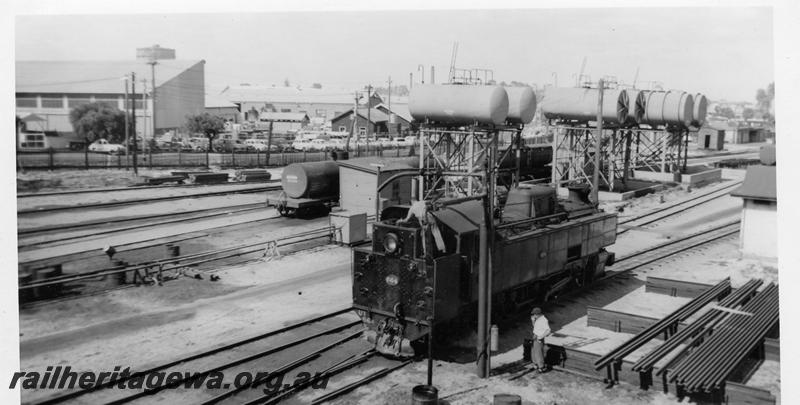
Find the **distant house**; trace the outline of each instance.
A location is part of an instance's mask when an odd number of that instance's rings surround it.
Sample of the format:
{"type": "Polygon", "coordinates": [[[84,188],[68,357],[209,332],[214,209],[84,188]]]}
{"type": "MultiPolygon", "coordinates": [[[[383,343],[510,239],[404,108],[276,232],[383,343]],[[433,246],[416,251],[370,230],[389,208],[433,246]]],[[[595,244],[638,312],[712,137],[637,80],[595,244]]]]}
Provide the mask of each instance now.
{"type": "MultiPolygon", "coordinates": [[[[777,202],[776,165],[749,166],[743,184],[731,193],[732,196],[740,197],[744,200],[741,220],[740,243],[740,248],[743,254],[775,259],[777,258],[777,202]]],[[[774,152],[773,159],[766,163],[774,163],[774,152]]]]}
{"type": "Polygon", "coordinates": [[[257,121],[255,125],[256,129],[263,131],[268,131],[270,123],[272,123],[272,130],[273,134],[285,134],[303,129],[309,125],[310,120],[307,114],[300,113],[261,112],[258,116],[257,121]]]}
{"type": "Polygon", "coordinates": [[[205,112],[217,116],[222,117],[226,122],[239,123],[242,121],[238,105],[230,102],[218,96],[205,95],[205,112]]]}
{"type": "Polygon", "coordinates": [[[764,142],[768,136],[768,132],[766,127],[754,123],[748,124],[732,120],[724,121],[718,121],[709,121],[705,126],[713,130],[724,131],[725,140],[723,141],[733,144],[764,142]]]}
{"type": "Polygon", "coordinates": [[[725,134],[725,130],[716,128],[706,124],[697,132],[697,143],[698,147],[703,149],[720,150],[724,149],[725,134]]]}
{"type": "MultiPolygon", "coordinates": [[[[391,134],[399,136],[408,133],[411,127],[411,122],[399,115],[391,112],[384,106],[380,105],[375,108],[369,109],[359,109],[356,120],[356,133],[360,136],[366,135],[369,128],[369,135],[391,134]]],[[[352,108],[335,117],[331,121],[331,128],[335,131],[350,131],[353,124],[353,110],[352,108]]]]}
{"type": "MultiPolygon", "coordinates": [[[[348,110],[353,108],[355,100],[355,95],[352,90],[306,88],[248,85],[228,86],[219,96],[224,99],[240,106],[240,111],[244,113],[244,119],[253,122],[259,119],[253,116],[265,112],[288,113],[299,113],[306,114],[310,119],[321,118],[326,122],[348,110]]],[[[359,105],[365,109],[369,104],[372,108],[383,101],[378,94],[373,92],[368,101],[365,97],[359,100],[359,105]]]]}

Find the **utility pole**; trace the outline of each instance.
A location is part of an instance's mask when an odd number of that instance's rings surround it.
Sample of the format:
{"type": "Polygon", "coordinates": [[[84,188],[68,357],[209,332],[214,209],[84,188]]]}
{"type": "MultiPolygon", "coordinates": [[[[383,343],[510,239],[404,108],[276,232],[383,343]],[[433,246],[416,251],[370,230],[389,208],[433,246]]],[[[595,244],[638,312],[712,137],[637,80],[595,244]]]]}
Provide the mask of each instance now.
{"type": "Polygon", "coordinates": [[[147,82],[146,78],[141,80],[142,86],[142,92],[143,96],[142,97],[143,103],[142,112],[143,126],[142,130],[143,136],[143,141],[144,142],[143,148],[145,151],[149,150],[149,145],[147,141],[147,132],[148,127],[147,123],[147,82]]]}
{"type": "Polygon", "coordinates": [[[387,84],[388,82],[388,108],[391,112],[391,99],[392,89],[391,85],[392,83],[391,76],[389,76],[388,79],[387,84]]]}
{"type": "Polygon", "coordinates": [[[152,124],[152,135],[155,139],[156,131],[156,97],[155,74],[155,65],[157,64],[157,60],[155,58],[149,63],[151,66],[151,86],[152,90],[151,94],[152,106],[151,116],[152,124]]]}
{"type": "Polygon", "coordinates": [[[124,78],[125,82],[125,96],[124,100],[125,122],[125,134],[126,166],[126,170],[130,170],[130,154],[126,152],[130,146],[129,137],[129,107],[128,82],[127,74],[124,78]]]}
{"type": "Polygon", "coordinates": [[[599,183],[600,161],[600,154],[601,140],[603,128],[603,103],[604,81],[601,77],[598,82],[598,97],[597,120],[597,130],[595,138],[595,149],[594,162],[592,199],[595,204],[599,204],[599,183]]]}
{"type": "MultiPolygon", "coordinates": [[[[368,122],[366,128],[366,135],[367,139],[369,139],[370,133],[370,128],[372,124],[371,119],[371,98],[372,88],[371,83],[369,86],[368,84],[367,99],[367,120],[368,122]]],[[[377,133],[376,135],[376,141],[377,139],[377,133]]]]}
{"type": "Polygon", "coordinates": [[[413,73],[409,73],[409,90],[413,88],[413,73]]]}
{"type": "Polygon", "coordinates": [[[131,72],[132,96],[133,102],[131,103],[132,119],[131,126],[131,130],[133,137],[133,166],[134,174],[138,176],[137,150],[136,120],[136,102],[135,104],[136,98],[135,83],[136,81],[135,72],[131,72]]]}

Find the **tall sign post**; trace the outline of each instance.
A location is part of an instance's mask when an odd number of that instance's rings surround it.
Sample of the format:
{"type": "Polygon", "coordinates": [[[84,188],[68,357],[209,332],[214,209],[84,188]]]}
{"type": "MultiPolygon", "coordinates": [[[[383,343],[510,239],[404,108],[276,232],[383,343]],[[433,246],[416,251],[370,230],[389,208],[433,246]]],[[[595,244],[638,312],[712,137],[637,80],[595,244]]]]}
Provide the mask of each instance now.
{"type": "Polygon", "coordinates": [[[156,44],[152,46],[144,48],[137,48],[137,59],[146,61],[145,62],[151,66],[151,95],[152,105],[151,114],[152,126],[151,135],[153,139],[155,139],[157,124],[156,116],[157,106],[157,89],[155,81],[155,67],[159,60],[175,60],[175,49],[163,48],[156,44]]]}

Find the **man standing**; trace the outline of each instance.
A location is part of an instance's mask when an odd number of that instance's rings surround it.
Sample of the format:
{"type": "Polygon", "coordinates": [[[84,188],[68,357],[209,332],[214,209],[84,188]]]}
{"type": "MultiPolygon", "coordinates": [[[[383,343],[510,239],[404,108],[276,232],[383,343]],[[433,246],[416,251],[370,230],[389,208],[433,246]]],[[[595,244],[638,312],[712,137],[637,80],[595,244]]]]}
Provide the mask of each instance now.
{"type": "Polygon", "coordinates": [[[546,370],[544,346],[544,338],[550,334],[551,332],[548,320],[542,313],[542,311],[538,306],[532,309],[531,315],[533,338],[533,362],[538,372],[545,372],[546,370]]]}

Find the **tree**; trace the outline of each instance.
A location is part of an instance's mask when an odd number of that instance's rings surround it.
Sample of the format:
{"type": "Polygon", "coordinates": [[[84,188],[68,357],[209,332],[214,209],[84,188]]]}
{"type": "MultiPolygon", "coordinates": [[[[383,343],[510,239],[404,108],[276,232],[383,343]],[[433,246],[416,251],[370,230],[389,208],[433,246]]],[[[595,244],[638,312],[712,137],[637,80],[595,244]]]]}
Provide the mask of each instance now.
{"type": "Polygon", "coordinates": [[[725,106],[726,107],[716,106],[715,108],[715,112],[716,114],[726,118],[733,118],[735,117],[735,113],[732,108],[725,106]]]}
{"type": "Polygon", "coordinates": [[[311,87],[315,89],[322,89],[322,85],[319,83],[313,83],[311,87]]]}
{"type": "Polygon", "coordinates": [[[208,113],[203,113],[196,115],[188,115],[186,118],[186,129],[193,133],[202,133],[208,138],[208,146],[206,149],[206,166],[209,166],[209,152],[212,148],[212,142],[225,127],[224,119],[218,116],[212,115],[208,113]]]}
{"type": "Polygon", "coordinates": [[[757,107],[767,121],[774,125],[773,107],[774,101],[774,81],[768,85],[766,89],[758,89],[756,95],[757,107]]]}
{"type": "Polygon", "coordinates": [[[291,86],[290,82],[288,78],[285,78],[284,83],[283,81],[284,87],[291,87],[291,86]]]}
{"type": "Polygon", "coordinates": [[[88,103],[76,107],[69,112],[69,119],[75,133],[84,139],[85,164],[88,169],[88,148],[89,144],[99,139],[106,139],[112,143],[119,143],[124,139],[125,121],[125,112],[106,104],[98,103],[88,103]]]}
{"type": "Polygon", "coordinates": [[[751,108],[745,108],[742,113],[742,117],[746,120],[751,119],[755,117],[755,110],[751,108]]]}

